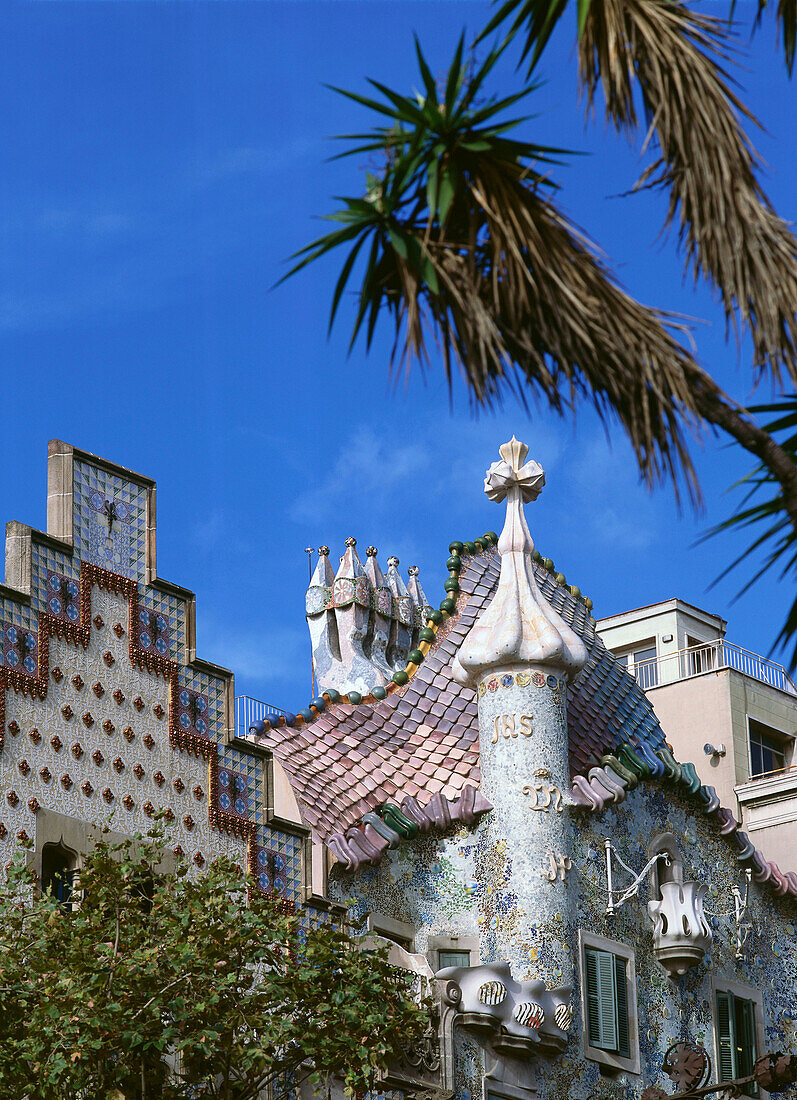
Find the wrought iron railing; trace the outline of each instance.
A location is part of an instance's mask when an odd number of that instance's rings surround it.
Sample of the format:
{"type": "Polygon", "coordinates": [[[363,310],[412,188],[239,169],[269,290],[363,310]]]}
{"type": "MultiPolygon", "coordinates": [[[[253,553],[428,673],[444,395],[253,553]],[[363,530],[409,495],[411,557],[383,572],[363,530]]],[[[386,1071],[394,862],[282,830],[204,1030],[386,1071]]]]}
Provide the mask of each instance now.
{"type": "Polygon", "coordinates": [[[628,670],[645,690],[665,684],[698,676],[707,672],[728,668],[738,671],[754,679],[788,693],[797,696],[797,687],[783,666],[768,659],[722,639],[717,640],[630,664],[628,670]]]}
{"type": "Polygon", "coordinates": [[[251,725],[256,721],[265,719],[272,715],[283,715],[287,712],[271,704],[246,695],[236,696],[235,703],[235,726],[236,736],[241,737],[247,736],[251,725]]]}

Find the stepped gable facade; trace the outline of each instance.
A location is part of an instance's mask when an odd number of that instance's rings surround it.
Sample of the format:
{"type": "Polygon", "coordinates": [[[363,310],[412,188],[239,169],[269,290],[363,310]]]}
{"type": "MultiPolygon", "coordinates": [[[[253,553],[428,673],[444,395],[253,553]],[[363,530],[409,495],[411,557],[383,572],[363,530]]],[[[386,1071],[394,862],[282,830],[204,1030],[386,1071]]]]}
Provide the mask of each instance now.
{"type": "Polygon", "coordinates": [[[108,823],[115,836],[147,831],[156,812],[164,811],[174,852],[185,856],[194,875],[220,854],[255,872],[260,889],[280,896],[288,907],[308,903],[321,920],[331,907],[323,898],[323,853],[317,853],[314,886],[311,830],[303,822],[280,767],[267,750],[235,737],[233,673],[196,656],[193,593],[157,577],[154,481],[56,440],[49,444],[46,533],[14,521],[7,525],[5,582],[0,591],[0,858],[7,861],[20,843],[31,840],[34,865],[39,875],[76,870],[98,827],[108,823]]]}

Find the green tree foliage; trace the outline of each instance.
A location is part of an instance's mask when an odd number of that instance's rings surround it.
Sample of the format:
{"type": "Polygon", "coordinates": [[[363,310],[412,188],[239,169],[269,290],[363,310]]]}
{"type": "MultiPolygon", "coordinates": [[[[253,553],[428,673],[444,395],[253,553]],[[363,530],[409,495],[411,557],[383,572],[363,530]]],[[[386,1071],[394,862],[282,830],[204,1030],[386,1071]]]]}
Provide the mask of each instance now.
{"type": "MultiPolygon", "coordinates": [[[[785,524],[797,534],[797,469],[793,455],[747,410],[727,396],[701,365],[675,318],[637,301],[618,284],[595,246],[557,209],[550,165],[564,154],[516,136],[526,118],[508,117],[507,110],[536,89],[528,80],[568,0],[505,0],[479,39],[499,27],[507,36],[480,65],[461,40],[446,76],[438,82],[416,44],[422,91],[409,96],[370,80],[379,98],[341,92],[377,116],[380,123],[363,133],[343,135],[350,145],[343,154],[381,156],[381,168],[367,173],[365,195],[348,197],[330,218],[340,226],[296,253],[290,276],[334,248],[348,250],[333,294],[331,323],[348,283],[361,271],[352,343],[363,334],[369,347],[380,315],[393,322],[393,364],[427,360],[430,342],[440,349],[449,382],[459,373],[476,405],[487,405],[509,392],[540,397],[556,412],[574,411],[585,398],[607,419],[616,418],[628,435],[646,484],[682,480],[695,503],[701,495],[686,443],[703,429],[726,432],[757,459],[766,477],[779,487],[774,499],[785,524]],[[487,93],[488,78],[500,55],[515,41],[529,67],[527,81],[516,94],[500,99],[487,93]]],[[[797,240],[770,206],[757,180],[759,162],[740,122],[749,116],[725,72],[732,29],[712,16],[698,15],[677,0],[575,0],[581,85],[590,108],[602,92],[608,120],[653,151],[654,160],[637,185],[662,187],[669,193],[668,223],[675,223],[688,267],[717,287],[730,331],[748,331],[753,345],[753,377],[767,374],[775,384],[797,380],[797,240]]],[[[790,62],[793,0],[777,8],[790,62]]],[[[791,619],[778,640],[786,643],[797,628],[791,619]]]]}
{"type": "Polygon", "coordinates": [[[334,1074],[343,1080],[349,1095],[362,1094],[385,1065],[422,1031],[427,1013],[411,994],[411,977],[387,964],[385,950],[358,951],[350,937],[330,924],[311,929],[273,897],[263,896],[253,881],[228,860],[219,860],[194,878],[183,859],[168,871],[170,859],[161,828],[148,836],[113,845],[101,836],[82,869],[75,907],[64,908],[50,894],[38,895],[24,852],[12,864],[0,889],[0,1095],[3,1100],[177,1100],[182,1097],[254,1100],[268,1084],[291,1089],[305,1080],[323,1088],[334,1074]]]}

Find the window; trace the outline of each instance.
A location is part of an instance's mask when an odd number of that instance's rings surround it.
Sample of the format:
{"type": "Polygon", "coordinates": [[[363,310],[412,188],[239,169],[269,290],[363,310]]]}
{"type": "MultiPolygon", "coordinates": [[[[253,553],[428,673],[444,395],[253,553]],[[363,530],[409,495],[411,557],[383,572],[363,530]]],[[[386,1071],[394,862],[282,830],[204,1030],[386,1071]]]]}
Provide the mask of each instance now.
{"type": "Polygon", "coordinates": [[[439,950],[438,955],[438,968],[441,969],[448,967],[470,967],[470,951],[443,950],[439,950]]]}
{"type": "Polygon", "coordinates": [[[581,987],[584,1016],[584,1044],[586,1057],[612,1067],[636,1073],[640,1073],[636,1015],[636,986],[633,951],[625,945],[579,930],[581,953],[581,987]]]}
{"type": "Polygon", "coordinates": [[[590,1045],[626,1057],[630,1056],[628,1009],[626,993],[626,960],[609,952],[587,947],[585,951],[587,1025],[590,1045]]]}
{"type": "MultiPolygon", "coordinates": [[[[752,1074],[757,1055],[761,1004],[760,996],[754,991],[741,990],[748,993],[747,997],[728,989],[716,989],[715,994],[715,1035],[718,1081],[727,1081],[752,1074]]],[[[747,1096],[759,1096],[758,1087],[754,1082],[744,1086],[747,1096]]]]}
{"type": "Polygon", "coordinates": [[[657,653],[655,643],[622,655],[617,659],[628,668],[630,675],[634,676],[643,689],[658,685],[658,676],[657,653]]]}
{"type": "Polygon", "coordinates": [[[755,778],[783,770],[788,766],[791,746],[791,738],[766,724],[748,716],[750,764],[750,777],[755,778]]]}
{"type": "Polygon", "coordinates": [[[42,861],[41,886],[43,894],[49,892],[59,901],[62,910],[67,911],[72,910],[72,894],[74,873],[76,865],[76,855],[61,844],[47,843],[42,847],[42,861]]]}
{"type": "Polygon", "coordinates": [[[369,914],[367,923],[368,931],[389,940],[410,953],[413,949],[413,943],[415,930],[413,925],[395,919],[382,914],[369,914]]]}

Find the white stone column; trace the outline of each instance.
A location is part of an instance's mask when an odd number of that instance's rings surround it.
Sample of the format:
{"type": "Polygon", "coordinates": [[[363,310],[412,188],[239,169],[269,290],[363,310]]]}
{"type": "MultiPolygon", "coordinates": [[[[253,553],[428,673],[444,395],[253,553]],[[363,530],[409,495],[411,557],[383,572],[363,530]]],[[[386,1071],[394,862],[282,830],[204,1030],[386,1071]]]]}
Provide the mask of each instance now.
{"type": "Polygon", "coordinates": [[[525,462],[529,447],[514,439],[500,448],[501,460],[488,469],[484,488],[491,500],[507,503],[506,521],[497,547],[501,555],[501,573],[497,593],[467,635],[453,664],[456,679],[475,688],[478,694],[482,791],[495,807],[484,823],[485,835],[480,851],[482,961],[509,961],[515,980],[540,979],[550,988],[573,985],[573,901],[571,897],[571,824],[569,812],[569,771],[565,684],[587,660],[584,645],[538,591],[531,560],[534,547],[522,505],[537,498],[545,482],[544,470],[534,461],[525,462]]]}

